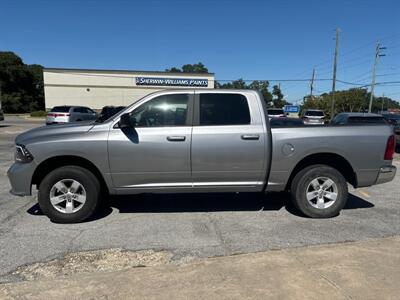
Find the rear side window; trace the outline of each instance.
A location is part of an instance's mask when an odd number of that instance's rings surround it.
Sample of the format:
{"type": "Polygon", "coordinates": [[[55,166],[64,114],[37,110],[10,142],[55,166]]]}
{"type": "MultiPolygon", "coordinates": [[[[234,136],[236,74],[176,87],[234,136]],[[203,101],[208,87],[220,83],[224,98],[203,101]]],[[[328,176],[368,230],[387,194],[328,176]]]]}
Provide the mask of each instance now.
{"type": "Polygon", "coordinates": [[[65,112],[63,113],[69,112],[69,111],[71,107],[69,106],[57,106],[53,107],[50,111],[51,112],[65,112]]]}
{"type": "Polygon", "coordinates": [[[87,110],[83,107],[75,107],[74,109],[73,107],[73,112],[82,113],[87,113],[87,110]]]}
{"type": "Polygon", "coordinates": [[[250,112],[246,97],[239,94],[200,94],[200,125],[241,125],[250,124],[250,112]]]}
{"type": "Polygon", "coordinates": [[[349,117],[348,122],[350,124],[386,124],[386,123],[383,117],[365,117],[359,116],[361,117],[349,117]]]}

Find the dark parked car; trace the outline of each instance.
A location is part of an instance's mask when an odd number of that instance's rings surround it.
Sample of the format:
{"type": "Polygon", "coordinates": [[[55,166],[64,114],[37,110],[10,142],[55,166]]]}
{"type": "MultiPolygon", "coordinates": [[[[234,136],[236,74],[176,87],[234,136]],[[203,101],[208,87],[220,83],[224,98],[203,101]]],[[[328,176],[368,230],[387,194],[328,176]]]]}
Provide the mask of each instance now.
{"type": "Polygon", "coordinates": [[[331,122],[332,125],[358,125],[379,124],[387,124],[387,123],[383,116],[378,114],[368,113],[348,112],[345,112],[337,114],[331,122]]]}
{"type": "Polygon", "coordinates": [[[123,106],[106,106],[102,108],[102,109],[99,116],[98,121],[102,122],[110,118],[125,108],[127,107],[123,106]]]}
{"type": "Polygon", "coordinates": [[[271,128],[282,127],[297,127],[304,126],[304,124],[302,120],[297,118],[281,117],[277,118],[271,118],[270,120],[270,124],[271,128]]]}
{"type": "Polygon", "coordinates": [[[393,114],[387,113],[389,114],[382,114],[382,115],[387,122],[392,125],[400,125],[400,114],[393,114]]]}

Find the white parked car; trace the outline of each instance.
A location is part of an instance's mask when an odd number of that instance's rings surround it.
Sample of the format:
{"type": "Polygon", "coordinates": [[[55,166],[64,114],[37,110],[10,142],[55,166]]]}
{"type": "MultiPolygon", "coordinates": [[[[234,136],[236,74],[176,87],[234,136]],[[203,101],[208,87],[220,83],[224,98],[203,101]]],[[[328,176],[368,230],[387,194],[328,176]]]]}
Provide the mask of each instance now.
{"type": "Polygon", "coordinates": [[[323,111],[321,110],[312,109],[308,109],[303,112],[302,117],[304,124],[309,125],[323,125],[325,122],[325,115],[323,111]]]}
{"type": "Polygon", "coordinates": [[[48,113],[46,119],[46,125],[55,124],[59,124],[73,122],[85,121],[96,120],[97,118],[97,113],[89,108],[81,106],[54,106],[48,113]]]}
{"type": "Polygon", "coordinates": [[[267,110],[269,118],[269,119],[273,118],[286,117],[286,114],[282,108],[268,108],[267,110]]]}

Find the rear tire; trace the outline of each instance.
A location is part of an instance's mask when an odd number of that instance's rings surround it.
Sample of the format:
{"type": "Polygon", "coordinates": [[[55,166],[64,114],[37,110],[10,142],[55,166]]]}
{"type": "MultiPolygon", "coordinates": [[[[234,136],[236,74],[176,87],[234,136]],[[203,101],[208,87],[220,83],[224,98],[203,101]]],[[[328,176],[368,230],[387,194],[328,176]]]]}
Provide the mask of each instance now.
{"type": "Polygon", "coordinates": [[[348,193],[348,189],[346,181],[343,175],[335,169],[326,165],[312,165],[297,173],[292,182],[291,187],[291,195],[292,201],[297,208],[305,215],[312,218],[330,218],[338,215],[347,202],[348,193]]]}
{"type": "Polygon", "coordinates": [[[100,203],[100,185],[98,179],[88,170],[78,166],[63,166],[52,171],[44,178],[40,184],[38,194],[38,200],[41,210],[53,221],[59,223],[75,223],[84,221],[94,214],[100,203]]]}

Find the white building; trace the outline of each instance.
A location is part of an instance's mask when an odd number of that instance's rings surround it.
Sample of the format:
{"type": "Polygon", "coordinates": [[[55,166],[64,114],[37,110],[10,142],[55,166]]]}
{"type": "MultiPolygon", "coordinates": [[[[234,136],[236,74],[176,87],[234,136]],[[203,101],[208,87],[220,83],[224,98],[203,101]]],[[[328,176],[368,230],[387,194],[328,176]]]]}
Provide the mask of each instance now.
{"type": "Polygon", "coordinates": [[[174,73],[166,72],[134,71],[106,70],[74,69],[46,68],[43,70],[44,80],[45,102],[46,109],[50,109],[54,106],[67,105],[75,105],[86,106],[99,111],[102,107],[110,105],[115,106],[126,106],[135,102],[147,94],[164,89],[171,88],[214,88],[214,73],[174,73]]]}

